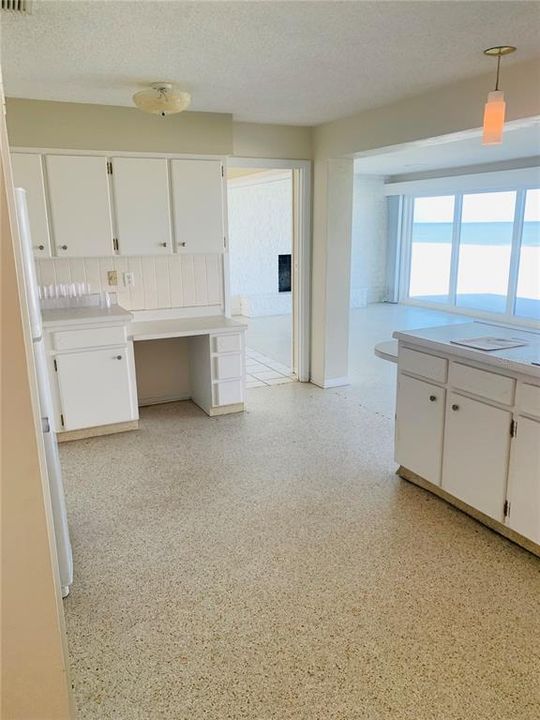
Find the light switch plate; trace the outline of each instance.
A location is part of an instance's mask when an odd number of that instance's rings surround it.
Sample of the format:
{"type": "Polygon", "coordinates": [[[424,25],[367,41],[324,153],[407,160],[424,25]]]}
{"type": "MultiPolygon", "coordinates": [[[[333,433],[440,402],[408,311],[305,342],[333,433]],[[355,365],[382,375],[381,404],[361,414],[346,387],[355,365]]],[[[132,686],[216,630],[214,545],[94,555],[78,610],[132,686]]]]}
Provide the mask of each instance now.
{"type": "Polygon", "coordinates": [[[118,277],[117,272],[116,270],[112,270],[107,272],[107,278],[109,287],[110,286],[117,286],[118,284],[118,277]]]}

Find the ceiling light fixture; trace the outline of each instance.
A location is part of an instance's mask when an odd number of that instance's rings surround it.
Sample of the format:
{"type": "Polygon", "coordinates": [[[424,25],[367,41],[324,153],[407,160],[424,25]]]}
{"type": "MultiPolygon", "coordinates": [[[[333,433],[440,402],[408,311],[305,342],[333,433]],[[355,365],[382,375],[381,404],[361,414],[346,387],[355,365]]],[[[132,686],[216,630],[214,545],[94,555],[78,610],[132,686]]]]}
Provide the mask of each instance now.
{"type": "Polygon", "coordinates": [[[136,106],[141,110],[148,113],[157,114],[163,117],[183,111],[189,107],[191,100],[191,93],[179,91],[171,82],[154,82],[146,89],[138,92],[133,95],[133,100],[136,106]]]}
{"type": "Polygon", "coordinates": [[[484,54],[488,56],[497,58],[497,69],[495,89],[487,94],[488,96],[484,111],[483,132],[482,144],[487,145],[502,144],[505,115],[505,104],[503,91],[499,90],[499,81],[501,57],[513,53],[517,48],[513,46],[496,46],[484,50],[484,54]]]}

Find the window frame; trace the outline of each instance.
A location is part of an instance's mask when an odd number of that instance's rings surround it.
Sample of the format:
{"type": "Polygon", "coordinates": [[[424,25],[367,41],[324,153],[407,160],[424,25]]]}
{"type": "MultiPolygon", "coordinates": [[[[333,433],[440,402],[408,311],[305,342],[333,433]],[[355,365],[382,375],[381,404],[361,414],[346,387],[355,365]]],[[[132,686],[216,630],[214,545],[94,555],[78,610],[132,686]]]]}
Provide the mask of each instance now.
{"type": "MultiPolygon", "coordinates": [[[[520,182],[510,177],[503,179],[501,175],[514,175],[514,173],[497,173],[499,182],[474,183],[472,176],[466,177],[466,182],[442,183],[442,178],[435,178],[431,187],[429,180],[406,183],[396,183],[394,188],[403,192],[393,192],[392,183],[387,188],[387,195],[400,194],[402,201],[401,241],[398,245],[400,271],[399,276],[398,299],[400,303],[463,315],[495,320],[509,324],[540,327],[540,321],[515,314],[527,190],[540,189],[540,179],[536,171],[520,182]],[[463,199],[464,195],[499,192],[516,192],[506,304],[505,312],[485,311],[456,305],[456,300],[461,232],[463,199]],[[445,195],[454,195],[454,210],[448,303],[442,303],[419,300],[410,296],[411,263],[414,207],[415,199],[421,197],[438,197],[445,195]]],[[[445,179],[457,181],[464,180],[458,177],[445,179]]]]}

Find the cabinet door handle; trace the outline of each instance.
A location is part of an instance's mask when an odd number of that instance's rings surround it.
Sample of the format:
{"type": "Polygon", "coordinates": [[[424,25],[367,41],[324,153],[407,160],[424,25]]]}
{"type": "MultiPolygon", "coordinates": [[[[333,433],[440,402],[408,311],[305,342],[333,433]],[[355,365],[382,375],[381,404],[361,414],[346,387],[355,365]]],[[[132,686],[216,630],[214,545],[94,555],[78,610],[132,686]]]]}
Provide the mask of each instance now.
{"type": "Polygon", "coordinates": [[[186,247],[186,242],[184,241],[185,242],[181,242],[178,244],[182,247],[186,247]]]}
{"type": "Polygon", "coordinates": [[[457,404],[452,404],[451,408],[453,412],[454,411],[458,411],[459,409],[459,405],[457,404]]]}
{"type": "Polygon", "coordinates": [[[161,247],[165,247],[163,248],[167,247],[167,243],[166,242],[162,242],[161,244],[160,242],[161,247]]]}
{"type": "Polygon", "coordinates": [[[37,248],[38,249],[41,251],[45,250],[44,249],[44,245],[38,245],[37,248]]]}
{"type": "Polygon", "coordinates": [[[435,395],[431,395],[430,394],[429,399],[431,402],[435,402],[437,400],[437,396],[435,395]]]}
{"type": "Polygon", "coordinates": [[[120,360],[122,359],[122,355],[118,355],[113,359],[120,360]]]}
{"type": "Polygon", "coordinates": [[[60,248],[62,250],[67,250],[68,248],[68,246],[66,245],[61,245],[60,248]]]}

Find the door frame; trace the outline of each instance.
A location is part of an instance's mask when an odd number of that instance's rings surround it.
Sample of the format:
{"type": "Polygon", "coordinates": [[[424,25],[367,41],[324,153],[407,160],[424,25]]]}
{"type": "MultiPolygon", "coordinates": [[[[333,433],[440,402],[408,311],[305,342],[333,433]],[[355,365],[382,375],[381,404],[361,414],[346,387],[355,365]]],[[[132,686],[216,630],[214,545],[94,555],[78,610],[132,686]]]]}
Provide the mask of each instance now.
{"type": "MultiPolygon", "coordinates": [[[[311,305],[311,161],[283,159],[230,156],[227,160],[227,168],[255,168],[292,170],[293,183],[293,233],[292,252],[293,256],[292,279],[293,297],[292,320],[292,353],[293,369],[300,382],[310,382],[311,305]]],[[[225,307],[230,314],[229,289],[227,285],[225,292],[225,307]]],[[[224,261],[227,265],[225,275],[228,276],[228,246],[224,261]]]]}

